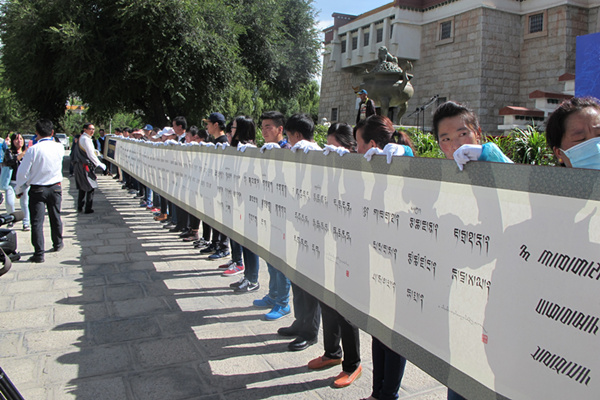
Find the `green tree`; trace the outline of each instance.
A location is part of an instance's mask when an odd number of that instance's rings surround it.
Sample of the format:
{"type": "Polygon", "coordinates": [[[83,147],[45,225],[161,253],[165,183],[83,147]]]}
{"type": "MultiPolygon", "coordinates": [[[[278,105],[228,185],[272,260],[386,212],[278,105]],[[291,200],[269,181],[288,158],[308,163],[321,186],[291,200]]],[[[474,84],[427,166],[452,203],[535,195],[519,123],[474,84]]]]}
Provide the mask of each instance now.
{"type": "Polygon", "coordinates": [[[292,98],[316,71],[319,45],[314,27],[314,13],[310,0],[135,0],[84,0],[74,1],[8,0],[3,4],[0,19],[0,38],[4,44],[2,57],[6,68],[7,83],[23,103],[40,114],[58,120],[64,112],[64,105],[69,95],[77,95],[88,107],[88,118],[106,118],[118,112],[134,112],[153,125],[163,126],[176,115],[186,115],[190,121],[197,121],[218,106],[239,110],[253,104],[252,112],[265,101],[262,97],[262,89],[273,98],[292,98]],[[249,97],[241,90],[244,86],[251,93],[249,97]]]}

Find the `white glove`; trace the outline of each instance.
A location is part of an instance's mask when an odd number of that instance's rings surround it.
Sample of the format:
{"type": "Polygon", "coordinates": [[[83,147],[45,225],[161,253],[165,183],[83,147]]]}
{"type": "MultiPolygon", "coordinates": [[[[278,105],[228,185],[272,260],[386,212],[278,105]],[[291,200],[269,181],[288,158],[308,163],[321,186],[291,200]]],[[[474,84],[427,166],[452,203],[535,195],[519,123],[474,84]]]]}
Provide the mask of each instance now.
{"type": "Polygon", "coordinates": [[[387,163],[390,165],[392,161],[392,157],[397,156],[404,156],[406,153],[405,148],[401,145],[394,143],[389,143],[384,147],[383,152],[387,157],[387,163]]]}
{"type": "Polygon", "coordinates": [[[107,168],[105,164],[104,163],[100,163],[98,166],[104,171],[106,171],[106,167],[107,168]]]}
{"type": "Polygon", "coordinates": [[[255,148],[257,147],[253,144],[249,144],[251,143],[246,144],[238,143],[237,150],[241,152],[246,152],[244,151],[248,148],[255,148]]]}
{"type": "Polygon", "coordinates": [[[464,165],[470,161],[477,161],[481,155],[483,150],[482,145],[475,145],[468,144],[460,146],[454,153],[453,157],[458,166],[459,170],[462,171],[464,167],[464,165]]]}
{"type": "Polygon", "coordinates": [[[172,139],[169,139],[164,142],[165,145],[177,145],[178,143],[178,142],[172,139]]]}
{"type": "Polygon", "coordinates": [[[315,142],[311,142],[306,140],[302,140],[298,142],[291,148],[292,152],[296,152],[298,150],[303,150],[305,154],[312,150],[317,150],[321,151],[322,150],[315,142]]]}
{"type": "Polygon", "coordinates": [[[324,148],[323,153],[324,155],[328,155],[330,152],[334,152],[341,156],[350,152],[349,150],[343,147],[339,146],[330,145],[326,145],[324,148]]]}
{"type": "Polygon", "coordinates": [[[379,155],[384,154],[383,150],[377,147],[372,147],[364,154],[364,158],[368,161],[371,161],[373,155],[379,155]]]}
{"type": "Polygon", "coordinates": [[[261,147],[260,152],[263,153],[264,153],[265,150],[280,149],[281,148],[279,144],[277,143],[272,142],[270,143],[266,143],[261,147]]]}
{"type": "Polygon", "coordinates": [[[203,146],[210,147],[216,148],[214,147],[216,147],[214,143],[208,142],[203,142],[203,146]]]}
{"type": "Polygon", "coordinates": [[[216,145],[216,148],[219,149],[219,148],[223,150],[227,147],[231,146],[230,145],[229,143],[225,142],[221,143],[217,143],[216,145]]]}

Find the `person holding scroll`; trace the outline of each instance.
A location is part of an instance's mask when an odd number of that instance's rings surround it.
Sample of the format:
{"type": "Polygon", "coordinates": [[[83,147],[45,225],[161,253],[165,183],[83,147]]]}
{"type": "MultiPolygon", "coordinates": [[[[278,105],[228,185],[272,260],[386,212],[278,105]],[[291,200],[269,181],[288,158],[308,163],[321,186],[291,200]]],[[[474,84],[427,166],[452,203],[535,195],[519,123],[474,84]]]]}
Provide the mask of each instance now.
{"type": "MultiPolygon", "coordinates": [[[[463,170],[465,164],[470,161],[487,161],[494,162],[513,163],[495,144],[491,143],[480,144],[481,140],[481,129],[477,117],[473,111],[462,105],[452,101],[448,101],[437,108],[433,117],[433,132],[440,147],[447,159],[454,159],[461,171],[463,170]]],[[[447,400],[465,400],[465,398],[448,387],[447,400]]]]}
{"type": "Polygon", "coordinates": [[[583,98],[575,97],[565,101],[550,115],[546,127],[547,144],[552,150],[561,166],[573,168],[600,169],[600,100],[591,97],[583,98]]]}
{"type": "MultiPolygon", "coordinates": [[[[370,160],[373,155],[384,154],[388,156],[388,164],[391,160],[390,154],[394,156],[407,156],[412,157],[414,153],[411,141],[405,133],[401,132],[396,133],[390,118],[377,115],[373,115],[357,125],[355,129],[358,153],[364,154],[366,159],[370,160]],[[394,135],[398,135],[398,143],[394,142],[394,135]]],[[[373,383],[373,391],[368,400],[380,400],[397,399],[406,364],[406,358],[395,352],[384,344],[376,337],[372,337],[373,383]]],[[[351,380],[356,373],[356,371],[346,379],[351,380]]],[[[357,369],[360,375],[361,366],[357,369]]]]}

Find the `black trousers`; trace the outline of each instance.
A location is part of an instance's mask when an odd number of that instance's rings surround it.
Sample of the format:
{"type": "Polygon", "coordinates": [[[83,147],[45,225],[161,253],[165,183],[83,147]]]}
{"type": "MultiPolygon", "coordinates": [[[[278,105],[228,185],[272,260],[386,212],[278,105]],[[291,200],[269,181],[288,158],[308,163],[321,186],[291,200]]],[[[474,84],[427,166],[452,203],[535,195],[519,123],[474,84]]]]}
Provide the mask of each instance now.
{"type": "Polygon", "coordinates": [[[326,357],[333,359],[340,359],[343,357],[342,367],[344,371],[351,374],[357,369],[361,362],[360,355],[359,329],[351,323],[335,310],[321,302],[320,304],[322,315],[324,348],[326,357]],[[340,340],[343,347],[343,352],[340,346],[340,340]]]}
{"type": "Polygon", "coordinates": [[[29,191],[29,206],[31,226],[31,240],[34,247],[34,257],[43,257],[44,253],[44,237],[43,228],[45,209],[47,209],[50,223],[51,235],[52,243],[55,248],[59,246],[63,243],[62,232],[62,223],[60,213],[62,198],[62,189],[60,183],[48,186],[42,186],[32,185],[29,191]]]}
{"type": "Polygon", "coordinates": [[[85,211],[88,212],[92,210],[93,205],[94,189],[90,190],[92,191],[87,191],[79,190],[78,196],[77,207],[78,211],[82,211],[85,205],[85,211]]]}
{"type": "Polygon", "coordinates": [[[291,328],[298,333],[298,336],[306,340],[312,340],[317,338],[318,334],[321,316],[321,311],[319,301],[314,297],[296,285],[292,283],[294,313],[296,318],[291,328]]]}

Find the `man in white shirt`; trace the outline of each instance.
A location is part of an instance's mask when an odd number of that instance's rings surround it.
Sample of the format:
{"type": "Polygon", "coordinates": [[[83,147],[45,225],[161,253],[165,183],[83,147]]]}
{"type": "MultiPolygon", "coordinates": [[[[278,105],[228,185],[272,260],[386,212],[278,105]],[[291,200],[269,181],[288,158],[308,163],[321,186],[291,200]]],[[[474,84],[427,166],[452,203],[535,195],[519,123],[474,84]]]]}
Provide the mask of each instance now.
{"type": "Polygon", "coordinates": [[[53,136],[54,132],[52,121],[45,119],[39,119],[36,124],[37,143],[28,149],[24,156],[17,172],[17,181],[15,190],[18,198],[27,190],[29,190],[29,207],[31,223],[31,240],[34,247],[34,253],[27,261],[39,263],[44,262],[44,236],[43,232],[44,214],[44,206],[47,208],[50,224],[53,247],[52,251],[59,251],[63,248],[62,225],[60,214],[62,195],[61,183],[63,178],[62,171],[63,160],[65,152],[62,144],[54,140],[53,136]]]}
{"type": "Polygon", "coordinates": [[[90,123],[86,123],[83,127],[83,133],[79,139],[78,146],[75,150],[74,159],[75,166],[74,170],[76,183],[79,190],[77,206],[77,210],[81,212],[85,209],[85,214],[93,213],[93,199],[94,191],[97,186],[96,176],[94,172],[95,167],[100,167],[106,171],[106,166],[99,160],[95,153],[93,143],[91,138],[94,134],[95,129],[94,125],[90,123]]]}

